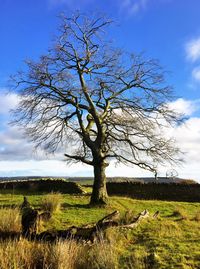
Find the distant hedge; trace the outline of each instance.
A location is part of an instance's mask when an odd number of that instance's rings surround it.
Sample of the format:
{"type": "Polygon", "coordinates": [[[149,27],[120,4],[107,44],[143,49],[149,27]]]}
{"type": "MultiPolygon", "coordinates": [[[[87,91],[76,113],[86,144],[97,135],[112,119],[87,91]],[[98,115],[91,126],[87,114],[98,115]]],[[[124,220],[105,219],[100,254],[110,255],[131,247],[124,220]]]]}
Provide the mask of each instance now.
{"type": "Polygon", "coordinates": [[[146,184],[129,182],[107,182],[107,190],[109,195],[115,195],[128,196],[136,199],[157,200],[175,201],[196,202],[200,202],[200,184],[187,184],[165,183],[150,183],[146,184]]]}
{"type": "Polygon", "coordinates": [[[0,185],[0,190],[19,190],[23,191],[42,192],[57,192],[69,194],[82,194],[83,192],[80,185],[74,182],[67,182],[62,180],[58,180],[47,179],[43,180],[31,180],[15,181],[1,182],[0,185]]]}

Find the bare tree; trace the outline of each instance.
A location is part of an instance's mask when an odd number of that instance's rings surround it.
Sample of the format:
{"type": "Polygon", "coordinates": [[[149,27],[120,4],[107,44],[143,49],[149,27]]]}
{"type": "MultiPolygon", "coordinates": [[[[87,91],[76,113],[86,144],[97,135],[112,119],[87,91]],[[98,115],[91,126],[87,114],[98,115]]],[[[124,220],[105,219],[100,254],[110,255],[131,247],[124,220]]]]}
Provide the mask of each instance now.
{"type": "Polygon", "coordinates": [[[107,198],[105,169],[113,158],[118,162],[137,166],[155,172],[155,168],[158,164],[167,162],[176,163],[178,150],[174,145],[172,139],[167,139],[163,133],[163,125],[170,124],[176,124],[179,120],[179,115],[170,110],[167,104],[172,99],[171,88],[165,85],[164,72],[156,60],[146,59],[141,55],[129,54],[115,48],[106,38],[104,30],[112,22],[104,17],[93,18],[77,14],[69,18],[63,17],[55,43],[45,56],[41,57],[38,62],[28,61],[26,70],[15,75],[15,84],[21,100],[18,107],[14,112],[14,124],[21,126],[37,147],[41,147],[48,152],[55,152],[59,146],[67,146],[68,152],[64,153],[69,162],[82,162],[94,167],[94,182],[91,200],[92,204],[106,203],[107,198]]]}

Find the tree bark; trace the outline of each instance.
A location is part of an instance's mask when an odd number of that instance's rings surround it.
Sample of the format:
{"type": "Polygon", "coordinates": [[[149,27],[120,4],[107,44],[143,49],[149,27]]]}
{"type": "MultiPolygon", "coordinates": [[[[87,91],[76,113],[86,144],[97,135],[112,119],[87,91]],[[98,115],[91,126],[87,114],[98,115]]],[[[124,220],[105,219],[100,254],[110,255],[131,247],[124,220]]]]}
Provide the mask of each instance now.
{"type": "Polygon", "coordinates": [[[100,162],[100,163],[94,165],[94,180],[92,193],[91,197],[90,204],[95,205],[102,205],[106,204],[108,200],[108,196],[106,186],[106,177],[105,170],[108,165],[104,162],[100,162]]]}

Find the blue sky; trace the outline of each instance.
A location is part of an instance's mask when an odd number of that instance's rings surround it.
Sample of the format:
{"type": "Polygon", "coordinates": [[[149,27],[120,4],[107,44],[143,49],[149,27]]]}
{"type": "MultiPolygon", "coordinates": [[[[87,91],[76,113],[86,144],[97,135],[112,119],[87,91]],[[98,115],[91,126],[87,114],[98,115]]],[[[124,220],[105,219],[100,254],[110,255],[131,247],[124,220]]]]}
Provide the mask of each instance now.
{"type": "MultiPolygon", "coordinates": [[[[199,155],[200,149],[200,18],[199,14],[200,6],[200,0],[185,1],[179,0],[106,0],[101,1],[93,0],[31,0],[27,1],[23,0],[2,0],[0,12],[0,34],[1,38],[0,47],[0,163],[0,176],[23,175],[91,175],[92,171],[90,167],[80,165],[67,167],[60,154],[53,156],[41,156],[33,152],[33,147],[16,128],[8,126],[10,108],[14,107],[17,102],[17,96],[13,94],[9,96],[3,95],[9,86],[7,82],[10,75],[24,67],[23,60],[28,59],[36,59],[48,49],[56,33],[59,22],[58,15],[63,12],[69,15],[77,9],[84,12],[96,12],[105,13],[115,21],[108,34],[117,46],[136,53],[144,52],[149,57],[159,59],[160,63],[169,73],[167,77],[168,84],[173,85],[176,99],[172,105],[178,110],[186,114],[188,118],[185,124],[174,129],[172,133],[176,138],[181,149],[186,153],[184,166],[176,169],[181,177],[194,178],[200,181],[199,155]]],[[[122,166],[116,168],[111,164],[108,170],[108,175],[140,176],[149,174],[136,168],[126,168],[122,166]]],[[[160,175],[164,175],[169,167],[160,168],[160,175]]]]}

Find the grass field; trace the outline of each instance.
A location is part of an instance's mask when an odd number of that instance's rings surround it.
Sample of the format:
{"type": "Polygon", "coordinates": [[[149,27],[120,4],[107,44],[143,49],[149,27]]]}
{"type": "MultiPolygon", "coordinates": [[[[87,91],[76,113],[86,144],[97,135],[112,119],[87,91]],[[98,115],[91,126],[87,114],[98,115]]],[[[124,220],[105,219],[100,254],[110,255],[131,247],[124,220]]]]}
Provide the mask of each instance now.
{"type": "MultiPolygon", "coordinates": [[[[60,269],[69,268],[87,269],[104,268],[117,269],[130,268],[138,269],[149,268],[200,268],[200,204],[196,203],[153,201],[135,200],[128,198],[111,197],[109,204],[103,208],[92,208],[88,206],[89,196],[85,195],[80,196],[68,195],[61,195],[61,208],[54,213],[52,219],[47,223],[43,223],[41,230],[65,229],[72,225],[79,226],[90,223],[94,223],[106,215],[115,210],[119,210],[123,219],[130,215],[135,215],[145,209],[149,210],[152,215],[157,209],[161,213],[157,219],[148,219],[143,221],[137,228],[126,230],[119,228],[110,228],[106,234],[106,240],[92,246],[81,246],[80,243],[70,242],[58,242],[52,250],[52,246],[33,242],[29,242],[23,239],[18,242],[1,242],[0,258],[5,257],[5,249],[7,249],[7,256],[9,256],[10,264],[8,268],[56,268],[60,269]],[[43,256],[43,267],[33,267],[30,262],[29,266],[24,262],[25,258],[21,258],[23,263],[18,262],[20,255],[15,256],[12,252],[18,249],[20,243],[22,250],[24,245],[29,251],[30,260],[34,260],[32,255],[36,255],[38,249],[46,254],[50,251],[58,254],[60,250],[65,253],[64,257],[68,254],[68,265],[65,264],[61,258],[66,262],[66,258],[64,258],[60,255],[57,263],[48,256],[48,263],[43,256]],[[69,262],[69,257],[71,257],[75,263],[69,262]],[[76,252],[76,259],[74,256],[76,252]]],[[[17,212],[15,207],[20,205],[23,200],[23,194],[2,193],[0,196],[0,229],[3,230],[7,227],[7,229],[14,230],[20,229],[20,217],[17,217],[17,212]],[[13,217],[14,224],[5,225],[6,220],[9,223],[13,217]]],[[[35,208],[40,209],[44,200],[44,195],[40,194],[27,195],[30,202],[35,208]]],[[[5,269],[2,264],[0,259],[0,268],[5,269]]]]}

